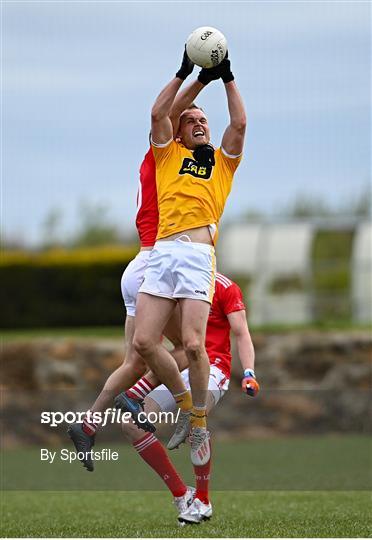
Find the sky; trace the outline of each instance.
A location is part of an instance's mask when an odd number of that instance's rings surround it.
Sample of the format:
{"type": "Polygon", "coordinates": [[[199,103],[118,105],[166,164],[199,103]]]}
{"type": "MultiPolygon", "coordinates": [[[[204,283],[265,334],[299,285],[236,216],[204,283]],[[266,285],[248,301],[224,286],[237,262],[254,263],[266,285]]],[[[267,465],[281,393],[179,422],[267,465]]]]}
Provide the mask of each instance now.
{"type": "MultiPolygon", "coordinates": [[[[370,2],[305,1],[203,2],[29,1],[2,2],[2,229],[5,237],[36,246],[42,239],[42,224],[53,209],[62,214],[61,230],[67,238],[81,222],[81,205],[101,205],[107,208],[107,215],[127,237],[134,229],[139,165],[147,149],[151,107],[157,95],[178,70],[187,36],[198,26],[215,26],[227,37],[232,69],[247,110],[248,122],[244,159],[235,176],[234,185],[226,206],[224,221],[235,219],[252,207],[272,215],[300,194],[313,194],[333,204],[350,200],[370,182],[371,60],[370,2]]],[[[205,87],[198,100],[209,118],[213,144],[219,145],[228,120],[225,92],[220,80],[205,87]]]]}

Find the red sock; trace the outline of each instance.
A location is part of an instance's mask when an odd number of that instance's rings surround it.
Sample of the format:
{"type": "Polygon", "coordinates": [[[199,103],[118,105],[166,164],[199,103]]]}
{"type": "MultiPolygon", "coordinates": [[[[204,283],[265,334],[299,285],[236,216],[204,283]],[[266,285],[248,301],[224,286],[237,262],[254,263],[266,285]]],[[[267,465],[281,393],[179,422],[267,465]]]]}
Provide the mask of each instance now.
{"type": "Polygon", "coordinates": [[[140,378],[136,384],[131,387],[130,389],[125,392],[129,398],[138,400],[142,400],[156,387],[151,383],[144,377],[140,378]]]}
{"type": "Polygon", "coordinates": [[[82,430],[87,434],[91,436],[92,436],[96,433],[97,429],[98,426],[92,421],[93,413],[90,412],[92,411],[87,411],[87,413],[84,418],[82,424],[82,430]]]}
{"type": "Polygon", "coordinates": [[[202,501],[205,505],[209,503],[209,485],[211,465],[211,457],[208,462],[204,465],[198,466],[194,466],[194,470],[196,481],[196,490],[195,497],[202,501]]]}
{"type": "Polygon", "coordinates": [[[174,497],[178,497],[182,496],[186,493],[187,488],[169,459],[167,454],[164,448],[157,438],[152,434],[148,432],[145,436],[133,443],[135,449],[146,463],[157,472],[172,493],[174,497]]]}

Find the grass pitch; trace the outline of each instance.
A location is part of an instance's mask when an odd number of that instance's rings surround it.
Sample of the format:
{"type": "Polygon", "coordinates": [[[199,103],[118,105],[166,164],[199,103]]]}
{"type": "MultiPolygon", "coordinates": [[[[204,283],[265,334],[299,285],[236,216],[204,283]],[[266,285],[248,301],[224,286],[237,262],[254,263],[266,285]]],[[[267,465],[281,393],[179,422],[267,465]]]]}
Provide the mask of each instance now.
{"type": "Polygon", "coordinates": [[[7,537],[288,537],[369,537],[372,532],[372,524],[370,514],[371,494],[367,492],[241,492],[212,492],[214,515],[210,521],[199,525],[181,527],[177,525],[176,512],[168,492],[112,492],[5,492],[2,498],[2,536],[7,537]]]}
{"type": "MultiPolygon", "coordinates": [[[[163,487],[161,479],[146,467],[134,451],[127,445],[117,446],[122,459],[118,462],[99,462],[94,474],[87,473],[79,463],[68,464],[58,461],[52,465],[40,461],[40,449],[35,448],[11,450],[2,452],[2,503],[1,536],[6,537],[284,537],[367,537],[372,535],[371,502],[371,482],[370,439],[366,437],[313,437],[263,441],[218,442],[214,446],[214,455],[211,498],[214,512],[213,519],[200,525],[179,527],[171,495],[163,487]]],[[[188,452],[179,450],[171,456],[187,483],[193,482],[188,452]]]]}
{"type": "MultiPolygon", "coordinates": [[[[0,337],[3,343],[13,342],[16,341],[45,339],[52,338],[56,339],[60,338],[93,339],[124,339],[124,324],[117,326],[101,326],[77,327],[22,328],[14,329],[2,328],[0,332],[0,337]]],[[[258,333],[268,334],[275,333],[282,334],[290,332],[301,332],[314,330],[327,332],[340,330],[355,331],[372,331],[371,324],[365,323],[356,323],[349,319],[328,319],[315,322],[308,324],[269,324],[261,326],[254,326],[250,325],[250,329],[253,334],[258,333]]]]}
{"type": "MultiPolygon", "coordinates": [[[[213,441],[213,463],[211,489],[218,491],[308,491],[366,491],[372,488],[371,438],[365,436],[321,436],[282,438],[267,440],[213,441]]],[[[118,461],[97,461],[94,473],[88,473],[78,461],[70,463],[58,458],[61,448],[54,448],[57,454],[53,464],[40,460],[40,447],[3,450],[1,454],[1,467],[2,489],[12,491],[52,491],[56,492],[87,491],[103,492],[156,491],[163,489],[163,482],[156,473],[146,466],[129,444],[104,444],[100,443],[95,449],[105,446],[118,452],[118,461]]],[[[193,485],[194,479],[188,450],[186,446],[168,454],[187,485],[193,485]]],[[[66,435],[65,449],[75,450],[66,435]]]]}

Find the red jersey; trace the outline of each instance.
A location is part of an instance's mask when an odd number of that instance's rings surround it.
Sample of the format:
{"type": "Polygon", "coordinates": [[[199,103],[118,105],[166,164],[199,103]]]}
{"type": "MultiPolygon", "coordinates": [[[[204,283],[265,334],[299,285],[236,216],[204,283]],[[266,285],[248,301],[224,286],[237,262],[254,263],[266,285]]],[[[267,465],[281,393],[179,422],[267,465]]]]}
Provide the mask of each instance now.
{"type": "Polygon", "coordinates": [[[206,334],[206,348],[208,356],[210,360],[210,364],[218,366],[227,378],[230,378],[231,366],[230,325],[227,315],[233,312],[245,310],[242,292],[238,285],[220,273],[216,273],[215,292],[209,315],[206,334]]]}
{"type": "Polygon", "coordinates": [[[155,244],[158,228],[159,217],[157,196],[156,179],[156,165],[151,147],[145,156],[140,168],[140,172],[139,187],[137,195],[137,206],[136,225],[138,233],[140,239],[141,247],[149,247],[155,244]]]}

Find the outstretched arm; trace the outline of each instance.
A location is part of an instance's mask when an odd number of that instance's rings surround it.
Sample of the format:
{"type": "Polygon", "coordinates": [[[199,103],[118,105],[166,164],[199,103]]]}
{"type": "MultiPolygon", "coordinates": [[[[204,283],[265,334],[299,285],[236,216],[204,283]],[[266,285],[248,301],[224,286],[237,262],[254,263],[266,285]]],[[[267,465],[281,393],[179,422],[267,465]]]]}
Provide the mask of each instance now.
{"type": "Polygon", "coordinates": [[[152,141],[156,144],[164,144],[170,141],[173,137],[173,132],[172,123],[170,117],[170,112],[176,95],[183,81],[177,77],[170,81],[158,96],[153,106],[151,113],[151,133],[152,141]]]}
{"type": "Polygon", "coordinates": [[[232,332],[236,339],[239,358],[243,369],[243,377],[241,382],[242,390],[245,393],[253,397],[256,396],[260,388],[256,378],[254,370],[255,356],[254,348],[248,327],[245,310],[240,310],[227,315],[232,332]]]}
{"type": "Polygon", "coordinates": [[[235,81],[231,80],[230,82],[225,83],[225,87],[230,118],[230,123],[224,133],[221,145],[226,152],[234,156],[237,156],[241,154],[243,150],[246,127],[246,116],[243,102],[235,81]]]}
{"type": "Polygon", "coordinates": [[[255,353],[246,318],[246,310],[241,310],[230,313],[227,315],[231,330],[236,340],[239,358],[243,371],[247,369],[254,370],[255,353]]]}
{"type": "Polygon", "coordinates": [[[164,144],[170,141],[173,137],[172,123],[170,117],[171,109],[177,93],[183,82],[193,70],[194,65],[188,57],[185,48],[181,66],[177,73],[175,78],[170,81],[161,92],[154,103],[151,113],[151,131],[152,141],[157,144],[164,144]]]}

